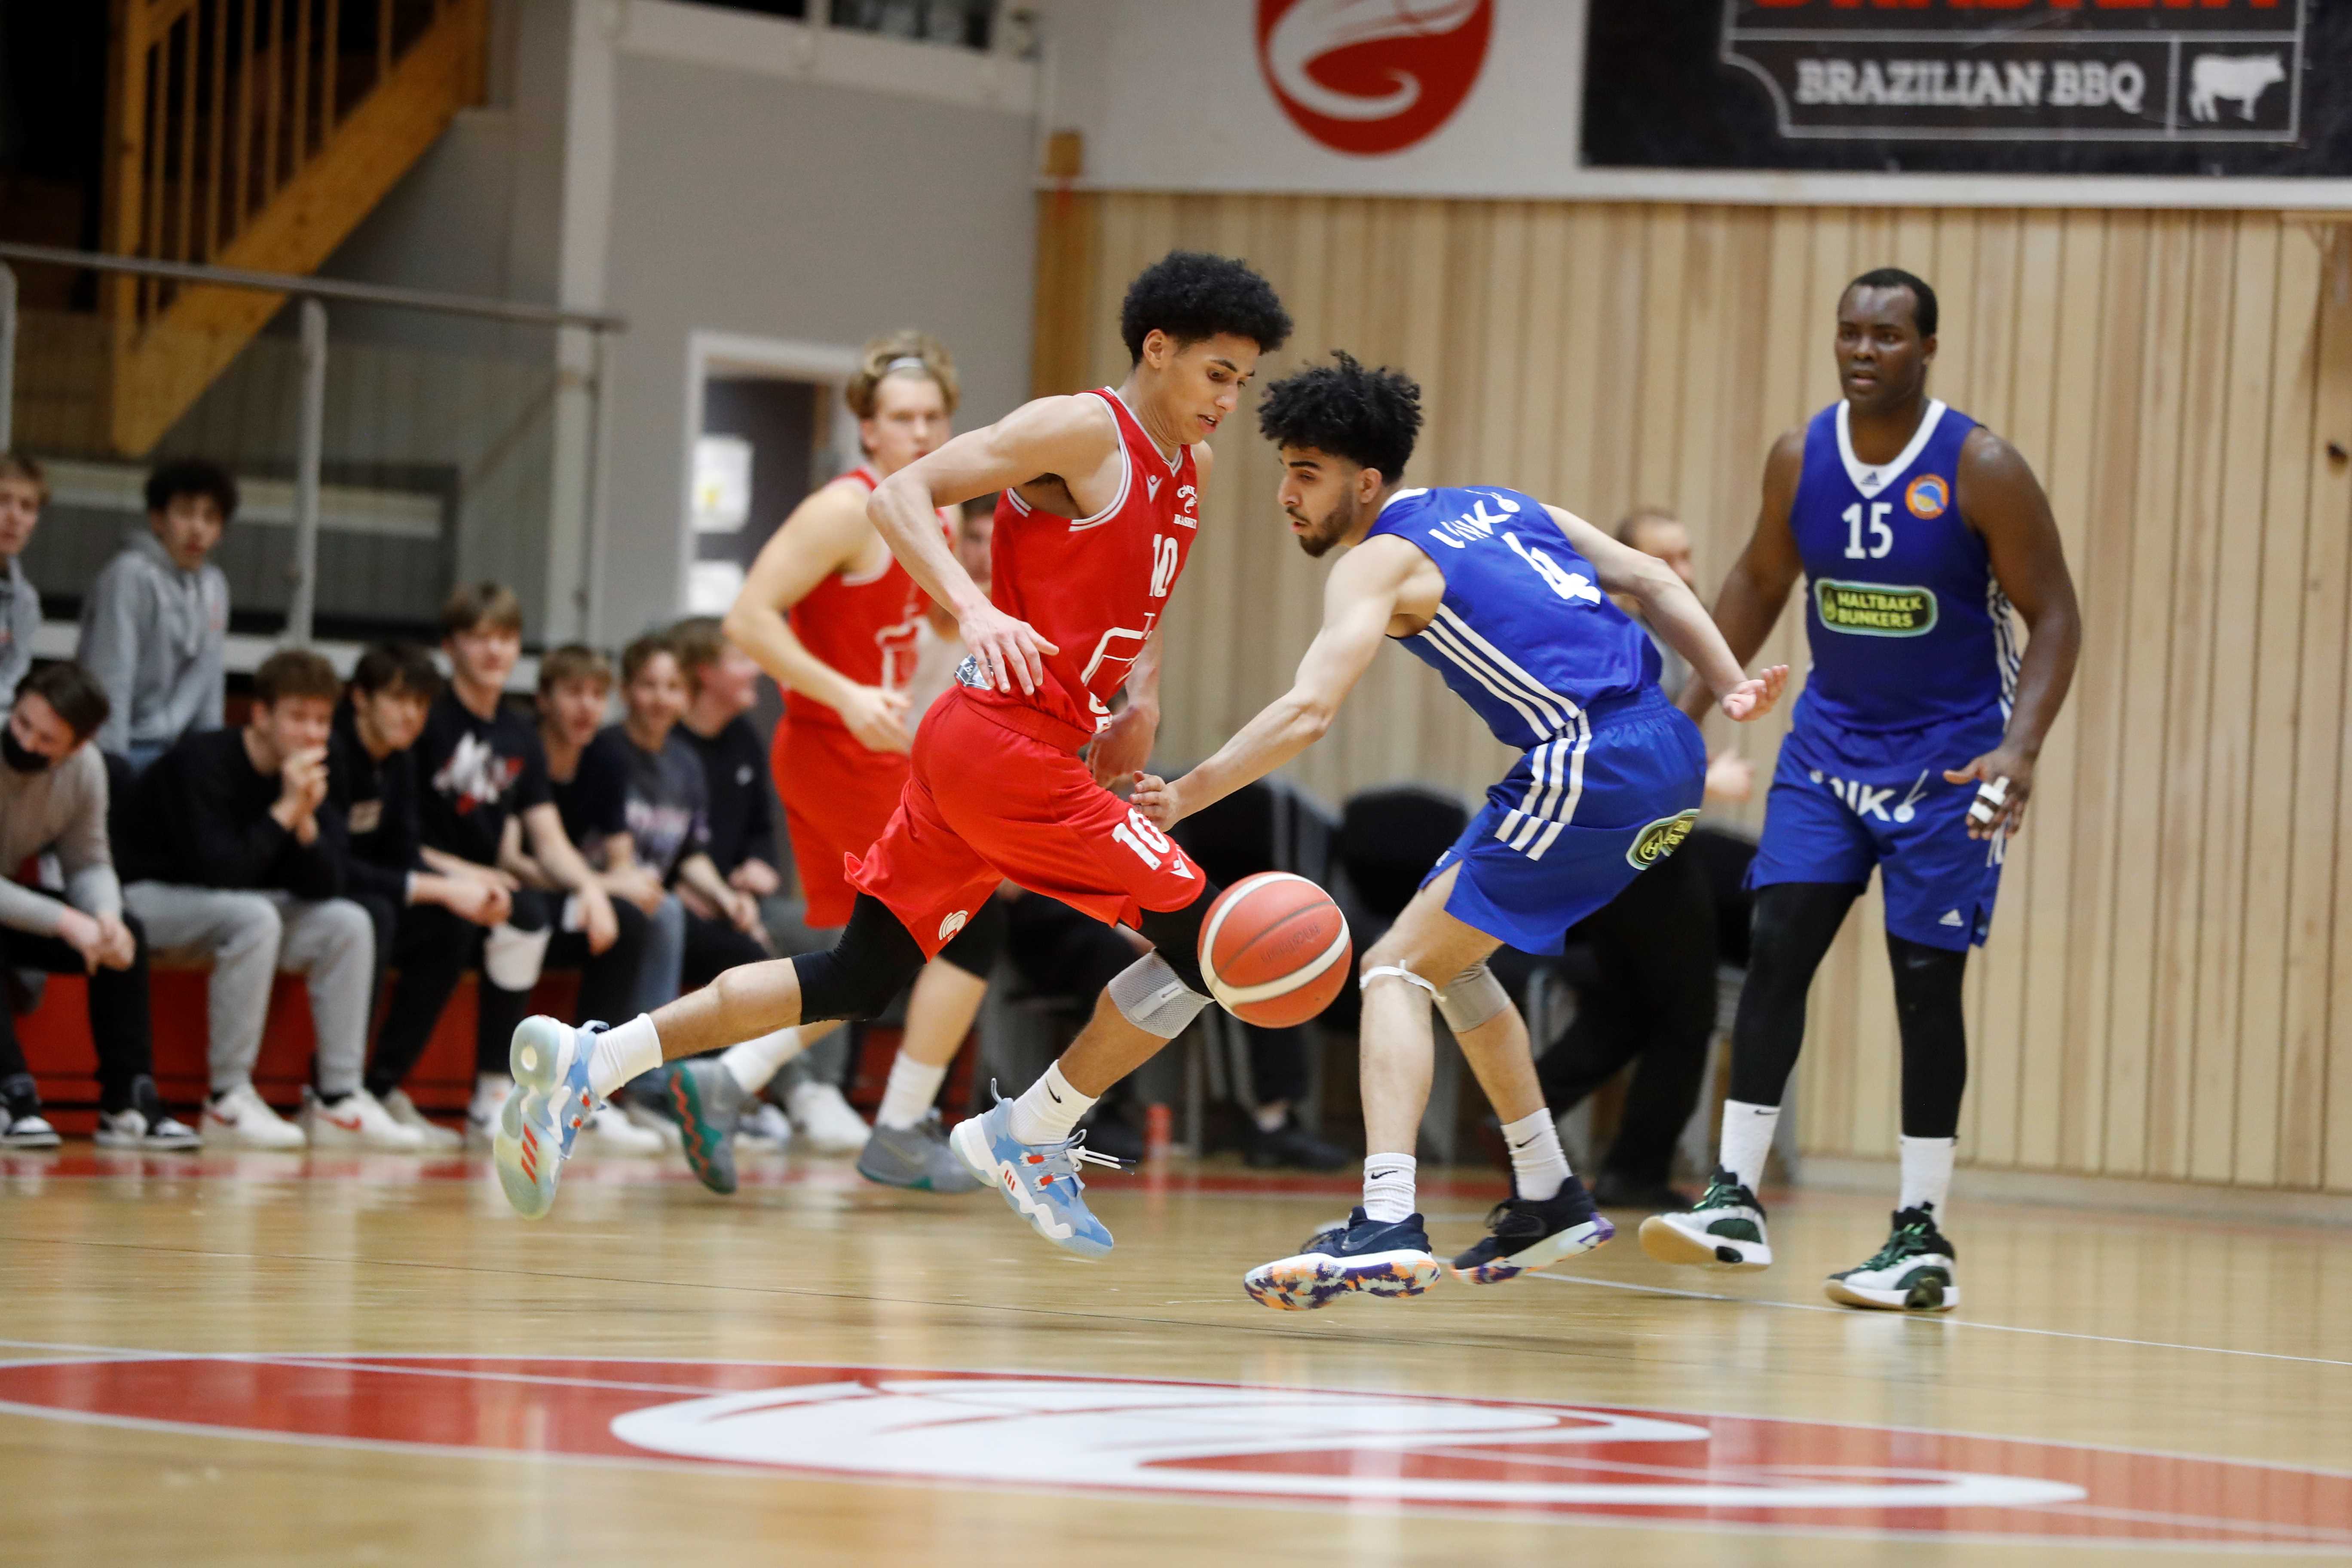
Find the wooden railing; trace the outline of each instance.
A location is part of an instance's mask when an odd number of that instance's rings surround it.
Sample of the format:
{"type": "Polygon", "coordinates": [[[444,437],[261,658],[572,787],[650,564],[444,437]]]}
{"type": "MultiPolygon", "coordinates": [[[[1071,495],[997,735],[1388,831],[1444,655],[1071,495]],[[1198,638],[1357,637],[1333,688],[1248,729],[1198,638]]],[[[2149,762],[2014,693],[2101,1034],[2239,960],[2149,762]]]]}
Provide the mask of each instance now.
{"type": "MultiPolygon", "coordinates": [[[[441,132],[456,110],[480,98],[488,0],[114,0],[102,248],[118,255],[305,274],[314,270],[441,132]]],[[[129,453],[150,447],[278,308],[279,297],[235,294],[151,277],[111,277],[102,297],[113,331],[112,444],[129,453]]]]}

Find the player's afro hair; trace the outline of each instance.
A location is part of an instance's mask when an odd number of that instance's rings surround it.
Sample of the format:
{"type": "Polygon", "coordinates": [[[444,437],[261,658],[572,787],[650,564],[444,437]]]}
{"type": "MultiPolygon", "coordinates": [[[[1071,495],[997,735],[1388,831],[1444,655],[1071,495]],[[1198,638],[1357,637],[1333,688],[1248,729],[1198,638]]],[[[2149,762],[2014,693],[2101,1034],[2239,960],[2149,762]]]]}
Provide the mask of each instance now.
{"type": "Polygon", "coordinates": [[[1311,448],[1344,458],[1393,482],[1401,477],[1412,453],[1423,420],[1420,386],[1401,372],[1387,368],[1369,369],[1344,352],[1335,352],[1332,363],[1309,366],[1268,386],[1259,403],[1261,433],[1276,446],[1311,448]]]}
{"type": "Polygon", "coordinates": [[[1121,309],[1121,335],[1134,363],[1139,362],[1147,335],[1157,328],[1183,345],[1226,333],[1250,340],[1265,354],[1277,351],[1289,335],[1293,323],[1271,286],[1242,260],[1202,252],[1174,250],[1143,270],[1129,286],[1121,309]]]}

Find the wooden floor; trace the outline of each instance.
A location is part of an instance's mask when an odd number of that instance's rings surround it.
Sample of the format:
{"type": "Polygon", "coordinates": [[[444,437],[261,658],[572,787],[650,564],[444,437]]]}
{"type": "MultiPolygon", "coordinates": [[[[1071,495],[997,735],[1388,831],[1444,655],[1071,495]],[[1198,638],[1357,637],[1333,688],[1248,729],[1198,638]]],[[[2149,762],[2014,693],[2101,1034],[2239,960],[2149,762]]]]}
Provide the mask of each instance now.
{"type": "MultiPolygon", "coordinates": [[[[1236,1562],[1255,1554],[1358,1563],[2074,1563],[2352,1556],[2352,1255],[2345,1234],[2017,1208],[1957,1214],[1965,1306],[1949,1320],[1918,1321],[1829,1308],[1817,1283],[1883,1238],[1885,1206],[1854,1198],[1791,1194],[1774,1208],[1775,1271],[1738,1278],[1671,1270],[1644,1258],[1631,1236],[1548,1277],[1287,1316],[1249,1303],[1238,1278],[1346,1206],[1348,1185],[1202,1164],[1094,1184],[1119,1248],[1104,1265],[1069,1262],[1030,1236],[992,1194],[945,1200],[864,1187],[841,1162],[773,1161],[722,1201],[660,1162],[575,1165],[548,1221],[515,1220],[478,1166],[270,1156],[109,1157],[73,1146],[0,1162],[0,1561],[14,1563],[1144,1563],[1236,1562]]],[[[1466,1244],[1496,1184],[1473,1173],[1423,1188],[1442,1249],[1466,1244]]]]}

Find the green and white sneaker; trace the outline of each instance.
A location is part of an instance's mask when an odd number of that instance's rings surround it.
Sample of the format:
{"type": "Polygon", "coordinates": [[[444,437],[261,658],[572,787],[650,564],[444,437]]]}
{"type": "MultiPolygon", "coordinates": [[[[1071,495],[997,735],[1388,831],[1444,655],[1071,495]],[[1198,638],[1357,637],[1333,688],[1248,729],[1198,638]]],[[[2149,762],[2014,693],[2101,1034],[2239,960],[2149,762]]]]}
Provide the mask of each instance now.
{"type": "Polygon", "coordinates": [[[1752,1272],[1768,1267],[1773,1261],[1765,1226],[1765,1211],[1755,1196],[1729,1170],[1718,1167],[1697,1203],[1688,1211],[1653,1215],[1643,1221],[1640,1233],[1641,1247],[1651,1257],[1664,1262],[1752,1272]]]}
{"type": "Polygon", "coordinates": [[[1955,1309],[1960,1300],[1955,1276],[1956,1250],[1937,1228],[1931,1204],[1895,1212],[1892,1232],[1887,1243],[1864,1265],[1829,1276],[1824,1290],[1832,1301],[1861,1308],[1918,1311],[1942,1311],[1955,1309]]]}

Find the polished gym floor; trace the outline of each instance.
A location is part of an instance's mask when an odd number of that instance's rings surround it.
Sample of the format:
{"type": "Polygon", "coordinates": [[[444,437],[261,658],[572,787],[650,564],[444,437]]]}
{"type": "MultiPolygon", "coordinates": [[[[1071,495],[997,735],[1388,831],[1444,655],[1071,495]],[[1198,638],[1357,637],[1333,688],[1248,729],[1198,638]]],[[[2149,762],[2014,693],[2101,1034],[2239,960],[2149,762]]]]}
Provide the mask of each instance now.
{"type": "MultiPolygon", "coordinates": [[[[865,1186],[841,1161],[770,1159],[722,1200],[666,1162],[578,1163],[547,1221],[513,1218],[479,1163],[236,1155],[118,1158],[72,1143],[58,1153],[0,1158],[0,1562],[25,1563],[1210,1563],[1258,1556],[1368,1563],[2073,1563],[2352,1558],[2352,1247],[2340,1231],[2020,1208],[1958,1211],[1962,1307],[1935,1321],[1833,1309],[1818,1280],[1876,1247],[1885,1207],[1853,1197],[1787,1194],[1773,1208],[1776,1269],[1738,1277],[1671,1269],[1643,1258],[1631,1234],[1542,1278],[1292,1316],[1252,1305],[1238,1280],[1351,1202],[1352,1184],[1182,1163],[1091,1185],[1119,1248],[1098,1266],[1065,1259],[987,1194],[941,1199],[865,1186]]],[[[1422,1189],[1441,1249],[1466,1245],[1500,1183],[1467,1171],[1422,1189]]]]}

